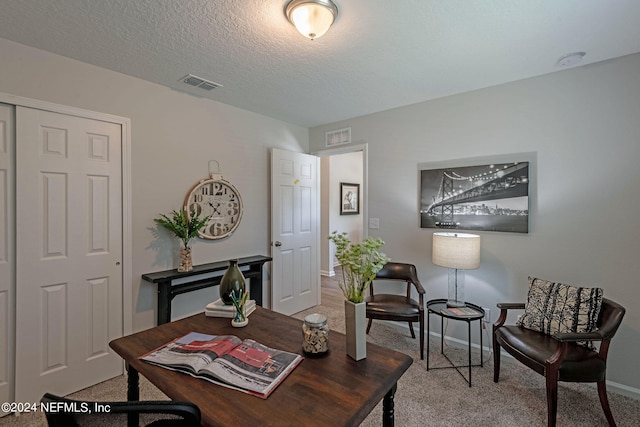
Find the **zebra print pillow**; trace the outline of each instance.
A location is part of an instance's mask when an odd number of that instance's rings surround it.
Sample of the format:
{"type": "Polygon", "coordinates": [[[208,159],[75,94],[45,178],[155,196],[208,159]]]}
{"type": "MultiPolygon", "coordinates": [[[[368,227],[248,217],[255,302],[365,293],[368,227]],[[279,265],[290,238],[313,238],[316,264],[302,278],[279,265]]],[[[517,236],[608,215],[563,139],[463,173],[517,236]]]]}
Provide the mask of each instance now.
{"type": "Polygon", "coordinates": [[[601,307],[603,292],[601,288],[595,288],[577,287],[536,278],[528,277],[529,290],[524,313],[516,323],[525,328],[548,334],[567,332],[589,332],[595,329],[601,307]]]}

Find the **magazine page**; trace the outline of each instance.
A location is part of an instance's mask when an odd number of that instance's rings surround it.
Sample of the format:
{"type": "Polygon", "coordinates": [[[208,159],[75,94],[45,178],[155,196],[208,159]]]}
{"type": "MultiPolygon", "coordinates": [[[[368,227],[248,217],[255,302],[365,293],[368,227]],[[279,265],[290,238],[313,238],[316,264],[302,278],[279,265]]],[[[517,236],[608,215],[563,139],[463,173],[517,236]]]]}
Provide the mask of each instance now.
{"type": "Polygon", "coordinates": [[[219,358],[213,363],[203,368],[200,374],[214,377],[239,387],[267,397],[275,387],[303,360],[300,355],[267,347],[250,339],[246,339],[241,344],[219,358]]]}
{"type": "Polygon", "coordinates": [[[196,373],[214,360],[241,343],[240,339],[234,336],[216,336],[192,332],[142,357],[142,360],[170,368],[187,371],[191,373],[196,373]]]}

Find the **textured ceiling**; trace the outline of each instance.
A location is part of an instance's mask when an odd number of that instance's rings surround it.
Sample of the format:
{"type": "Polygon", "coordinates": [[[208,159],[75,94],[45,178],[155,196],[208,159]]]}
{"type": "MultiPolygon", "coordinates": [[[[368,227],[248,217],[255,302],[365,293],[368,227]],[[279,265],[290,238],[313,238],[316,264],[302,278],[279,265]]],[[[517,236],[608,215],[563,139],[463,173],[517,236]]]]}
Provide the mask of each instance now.
{"type": "Polygon", "coordinates": [[[179,90],[300,125],[310,127],[436,98],[553,72],[562,69],[555,63],[561,55],[576,51],[588,52],[580,66],[640,51],[640,0],[334,0],[341,12],[326,36],[311,41],[300,35],[283,15],[284,0],[3,0],[0,9],[0,37],[137,77],[179,90]],[[187,86],[178,79],[190,73],[221,84],[222,88],[207,92],[187,86]]]}

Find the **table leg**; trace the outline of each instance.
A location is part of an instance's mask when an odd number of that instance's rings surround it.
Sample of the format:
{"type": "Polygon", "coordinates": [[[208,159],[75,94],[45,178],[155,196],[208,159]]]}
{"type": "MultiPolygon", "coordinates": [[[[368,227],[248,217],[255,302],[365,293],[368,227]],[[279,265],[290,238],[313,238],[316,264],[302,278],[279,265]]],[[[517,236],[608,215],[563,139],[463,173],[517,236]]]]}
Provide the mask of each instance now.
{"type": "MultiPolygon", "coordinates": [[[[128,373],[127,380],[127,401],[139,401],[139,374],[136,369],[132,367],[127,363],[126,368],[128,373]]],[[[127,427],[139,427],[139,414],[134,412],[127,413],[127,427]]]]}
{"type": "Polygon", "coordinates": [[[443,351],[444,345],[444,319],[445,318],[441,317],[441,354],[444,354],[444,349],[443,351]]]}
{"type": "Polygon", "coordinates": [[[250,267],[250,271],[255,271],[259,273],[258,275],[249,278],[250,294],[251,298],[256,301],[256,305],[261,306],[263,305],[262,296],[263,275],[262,270],[263,272],[262,264],[257,265],[253,265],[250,267]]]}
{"type": "Polygon", "coordinates": [[[158,285],[157,321],[157,325],[168,323],[171,321],[171,298],[170,293],[171,281],[167,282],[159,282],[158,285]]]}
{"type": "Polygon", "coordinates": [[[429,340],[430,322],[430,312],[431,311],[427,310],[427,337],[426,348],[427,352],[426,363],[426,369],[428,372],[429,368],[429,346],[430,338],[429,340]]]}
{"type": "Polygon", "coordinates": [[[468,363],[469,369],[468,367],[469,375],[469,387],[471,387],[471,370],[472,372],[471,365],[471,321],[467,321],[468,327],[468,363]]]}
{"type": "Polygon", "coordinates": [[[139,375],[138,371],[127,363],[126,367],[128,375],[127,378],[127,401],[135,401],[139,400],[139,375]]]}
{"type": "Polygon", "coordinates": [[[394,398],[397,387],[397,382],[392,387],[383,398],[383,427],[394,427],[394,398]]]}

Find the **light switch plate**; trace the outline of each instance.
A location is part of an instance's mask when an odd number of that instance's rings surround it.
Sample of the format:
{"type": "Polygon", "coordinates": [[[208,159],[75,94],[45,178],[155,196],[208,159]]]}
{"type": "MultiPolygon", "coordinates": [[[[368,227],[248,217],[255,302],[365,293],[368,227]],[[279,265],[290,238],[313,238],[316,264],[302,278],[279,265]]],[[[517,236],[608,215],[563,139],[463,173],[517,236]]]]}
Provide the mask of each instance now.
{"type": "Polygon", "coordinates": [[[379,229],[379,218],[369,218],[369,228],[372,229],[379,229]]]}

